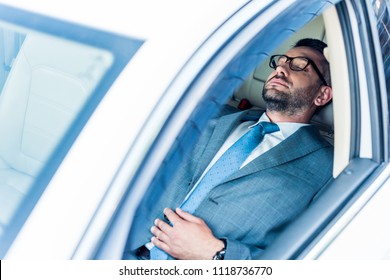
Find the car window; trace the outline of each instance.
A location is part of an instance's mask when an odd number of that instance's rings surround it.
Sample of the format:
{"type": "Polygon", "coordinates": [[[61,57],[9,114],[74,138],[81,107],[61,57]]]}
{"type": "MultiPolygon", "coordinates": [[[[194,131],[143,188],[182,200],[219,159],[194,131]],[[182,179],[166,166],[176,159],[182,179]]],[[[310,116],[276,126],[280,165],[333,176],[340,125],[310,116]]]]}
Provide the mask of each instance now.
{"type": "Polygon", "coordinates": [[[43,191],[87,120],[120,72],[143,42],[132,38],[128,38],[62,22],[0,5],[0,89],[0,132],[2,136],[0,142],[0,256],[13,238],[43,191]]]}
{"type": "MultiPolygon", "coordinates": [[[[287,48],[291,47],[291,42],[284,42],[309,22],[316,24],[321,24],[321,18],[317,18],[325,7],[306,7],[307,17],[303,17],[287,23],[286,19],[288,12],[292,14],[296,12],[293,8],[289,11],[277,17],[263,30],[251,38],[250,42],[237,52],[236,56],[228,62],[225,68],[220,72],[211,85],[204,93],[202,100],[198,103],[182,130],[176,138],[169,153],[165,158],[137,210],[133,225],[130,230],[128,242],[129,249],[140,240],[137,232],[148,226],[144,223],[151,223],[157,217],[161,215],[160,209],[156,209],[155,205],[161,204],[161,198],[171,192],[172,188],[183,189],[194,183],[183,180],[182,184],[175,185],[171,181],[181,181],[177,177],[186,175],[186,165],[192,166],[189,157],[191,152],[195,149],[201,150],[207,143],[207,137],[201,137],[206,133],[210,132],[206,128],[214,123],[214,118],[219,115],[240,110],[236,106],[234,98],[235,93],[246,79],[258,80],[258,73],[253,74],[255,70],[285,43],[287,48]]],[[[324,30],[320,28],[320,32],[313,32],[317,38],[324,38],[324,30]]],[[[257,112],[247,120],[256,121],[260,116],[257,112]]],[[[200,73],[198,79],[193,82],[202,83],[202,74],[207,73],[208,68],[204,73],[200,73]]],[[[209,68],[215,67],[212,61],[207,63],[209,68]]],[[[232,40],[229,47],[237,42],[232,40]]],[[[237,210],[237,217],[242,213],[237,210]]],[[[257,94],[261,95],[261,92],[254,90],[257,94]]],[[[217,206],[219,201],[213,201],[217,206]]],[[[215,209],[211,210],[206,210],[214,213],[215,209]]],[[[214,56],[219,58],[219,54],[214,56]]],[[[156,145],[160,144],[156,140],[156,145]]],[[[209,200],[213,200],[210,195],[209,200]]]]}
{"type": "Polygon", "coordinates": [[[25,34],[12,30],[8,28],[0,28],[0,37],[2,43],[0,47],[0,62],[3,66],[0,70],[0,93],[3,88],[11,69],[11,67],[20,49],[25,38],[25,34]]]}
{"type": "MultiPolygon", "coordinates": [[[[389,13],[390,5],[388,1],[382,0],[376,0],[372,1],[373,9],[377,18],[377,26],[380,42],[382,53],[383,62],[386,81],[387,92],[390,93],[390,17],[389,13]]],[[[388,96],[388,100],[390,100],[390,96],[388,96]]],[[[390,105],[390,102],[387,103],[390,105]]]]}

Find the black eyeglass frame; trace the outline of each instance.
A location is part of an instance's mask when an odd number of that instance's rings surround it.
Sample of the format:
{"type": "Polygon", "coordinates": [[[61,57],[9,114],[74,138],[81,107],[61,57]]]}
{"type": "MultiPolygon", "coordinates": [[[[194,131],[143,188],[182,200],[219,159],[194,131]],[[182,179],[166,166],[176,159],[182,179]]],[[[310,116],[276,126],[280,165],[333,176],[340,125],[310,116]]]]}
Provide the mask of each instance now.
{"type": "Polygon", "coordinates": [[[309,58],[305,57],[290,57],[286,55],[282,54],[278,54],[270,56],[269,67],[275,70],[279,65],[277,65],[274,59],[276,57],[284,57],[287,59],[285,63],[288,63],[290,69],[294,71],[302,71],[306,69],[310,64],[311,66],[312,64],[313,68],[318,75],[321,80],[325,86],[329,86],[328,85],[325,79],[321,73],[319,69],[314,62],[314,61],[309,58]],[[292,66],[291,62],[297,58],[303,59],[307,60],[307,65],[302,68],[292,68],[292,66]]]}

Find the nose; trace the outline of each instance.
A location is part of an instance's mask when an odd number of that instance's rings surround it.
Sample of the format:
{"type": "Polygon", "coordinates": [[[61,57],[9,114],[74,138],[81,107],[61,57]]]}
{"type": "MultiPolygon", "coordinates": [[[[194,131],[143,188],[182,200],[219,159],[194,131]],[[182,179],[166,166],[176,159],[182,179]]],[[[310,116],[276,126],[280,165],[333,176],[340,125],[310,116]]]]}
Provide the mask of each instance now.
{"type": "Polygon", "coordinates": [[[274,70],[278,76],[281,75],[285,76],[286,78],[289,74],[289,69],[290,71],[289,65],[289,61],[286,62],[277,66],[275,70],[274,70]]]}

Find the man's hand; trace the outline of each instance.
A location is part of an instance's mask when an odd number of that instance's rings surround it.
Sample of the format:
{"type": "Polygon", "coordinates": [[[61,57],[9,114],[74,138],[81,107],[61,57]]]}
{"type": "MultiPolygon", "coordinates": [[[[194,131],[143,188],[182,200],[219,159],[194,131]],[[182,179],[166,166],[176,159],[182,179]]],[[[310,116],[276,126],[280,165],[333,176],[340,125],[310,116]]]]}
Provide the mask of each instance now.
{"type": "Polygon", "coordinates": [[[203,220],[188,213],[178,208],[174,211],[168,208],[164,209],[164,213],[171,225],[159,219],[155,219],[155,225],[150,229],[154,236],[152,239],[152,243],[176,259],[188,259],[192,260],[199,259],[212,259],[216,252],[222,250],[224,246],[223,242],[215,237],[210,229],[203,220]]]}

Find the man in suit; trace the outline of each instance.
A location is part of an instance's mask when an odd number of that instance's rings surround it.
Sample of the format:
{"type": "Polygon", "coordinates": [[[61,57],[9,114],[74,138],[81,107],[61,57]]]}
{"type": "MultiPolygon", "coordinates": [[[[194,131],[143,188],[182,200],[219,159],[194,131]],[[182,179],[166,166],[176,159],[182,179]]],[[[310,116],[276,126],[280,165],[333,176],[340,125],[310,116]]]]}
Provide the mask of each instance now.
{"type": "Polygon", "coordinates": [[[272,241],[280,228],[292,220],[308,206],[314,196],[332,177],[333,149],[320,135],[317,129],[309,123],[316,110],[330,101],[332,97],[330,82],[329,64],[322,53],[327,44],[315,39],[302,39],[284,55],[271,56],[270,67],[274,69],[267,80],[262,93],[266,104],[266,111],[257,121],[248,121],[251,111],[240,112],[223,116],[212,122],[209,127],[203,134],[189,161],[181,166],[170,186],[168,192],[156,205],[153,209],[139,209],[123,258],[149,259],[152,246],[168,254],[170,259],[256,259],[272,241]],[[182,210],[181,206],[188,198],[188,194],[194,191],[205,175],[230,147],[259,122],[277,123],[278,130],[265,135],[263,140],[251,153],[237,170],[214,186],[191,213],[182,210]],[[146,220],[154,224],[150,229],[142,228],[146,220]]]}

